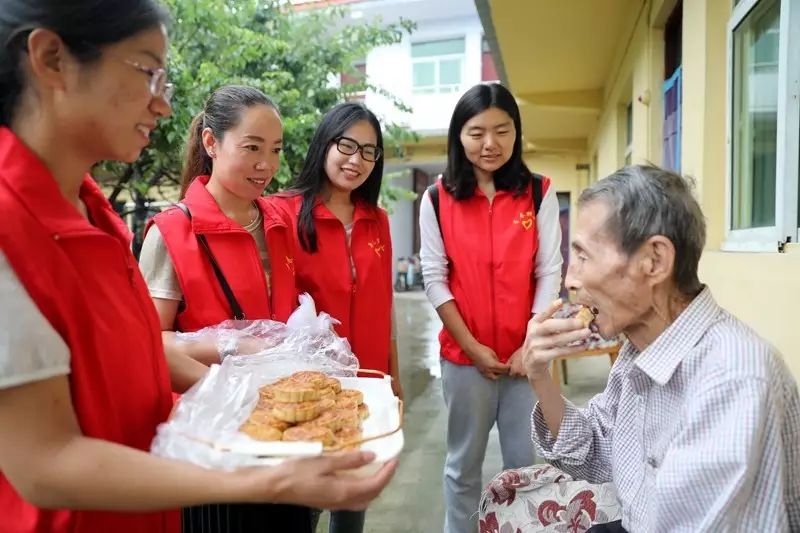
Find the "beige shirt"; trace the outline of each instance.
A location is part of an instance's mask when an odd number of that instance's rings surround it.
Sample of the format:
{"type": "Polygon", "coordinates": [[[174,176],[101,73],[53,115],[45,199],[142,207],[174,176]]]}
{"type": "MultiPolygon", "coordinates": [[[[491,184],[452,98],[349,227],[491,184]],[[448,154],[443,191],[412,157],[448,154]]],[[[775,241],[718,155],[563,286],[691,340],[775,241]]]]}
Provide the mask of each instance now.
{"type": "MultiPolygon", "coordinates": [[[[157,226],[153,225],[148,232],[144,240],[139,260],[140,268],[152,298],[183,301],[182,291],[164,240],[157,226]]],[[[258,217],[250,225],[243,227],[254,237],[267,280],[268,289],[270,286],[270,266],[263,228],[263,218],[260,211],[258,217]]]]}

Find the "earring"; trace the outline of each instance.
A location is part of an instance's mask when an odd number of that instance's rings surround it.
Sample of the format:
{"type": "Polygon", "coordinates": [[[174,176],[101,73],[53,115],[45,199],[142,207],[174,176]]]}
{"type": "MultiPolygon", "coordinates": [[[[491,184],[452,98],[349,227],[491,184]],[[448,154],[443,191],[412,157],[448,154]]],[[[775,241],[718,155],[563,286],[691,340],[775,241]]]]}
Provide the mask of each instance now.
{"type": "Polygon", "coordinates": [[[208,153],[209,157],[214,158],[215,156],[214,152],[212,150],[208,150],[208,153]]]}

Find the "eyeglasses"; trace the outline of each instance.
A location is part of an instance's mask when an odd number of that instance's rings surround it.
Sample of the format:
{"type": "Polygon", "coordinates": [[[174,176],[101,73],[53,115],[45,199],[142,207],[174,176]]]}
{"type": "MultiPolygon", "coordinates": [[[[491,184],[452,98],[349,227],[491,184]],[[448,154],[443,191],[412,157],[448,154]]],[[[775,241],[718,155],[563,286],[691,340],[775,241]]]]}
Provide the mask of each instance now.
{"type": "Polygon", "coordinates": [[[174,93],[174,85],[168,82],[167,73],[164,68],[152,68],[146,67],[134,61],[125,59],[124,62],[130,66],[150,76],[150,82],[149,87],[151,95],[157,98],[162,97],[169,103],[174,93]]]}
{"type": "Polygon", "coordinates": [[[362,157],[365,161],[372,162],[379,160],[382,155],[382,151],[379,147],[369,144],[362,145],[353,139],[345,136],[341,136],[334,139],[334,142],[336,142],[337,150],[344,155],[352,155],[360,151],[362,157]]]}

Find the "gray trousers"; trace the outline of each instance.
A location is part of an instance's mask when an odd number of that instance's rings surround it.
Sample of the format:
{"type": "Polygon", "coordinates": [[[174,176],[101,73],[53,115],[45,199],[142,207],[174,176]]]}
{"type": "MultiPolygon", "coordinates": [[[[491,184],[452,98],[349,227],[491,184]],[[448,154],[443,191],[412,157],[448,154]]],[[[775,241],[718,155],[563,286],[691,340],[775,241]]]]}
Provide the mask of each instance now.
{"type": "Polygon", "coordinates": [[[445,516],[444,533],[471,533],[477,531],[477,515],[480,495],[482,490],[482,468],[490,430],[497,422],[504,469],[531,466],[534,462],[534,453],[531,438],[530,418],[534,403],[533,390],[526,379],[505,377],[494,380],[485,379],[474,366],[459,365],[441,359],[444,400],[448,410],[447,433],[447,454],[444,471],[444,484],[445,516]]]}

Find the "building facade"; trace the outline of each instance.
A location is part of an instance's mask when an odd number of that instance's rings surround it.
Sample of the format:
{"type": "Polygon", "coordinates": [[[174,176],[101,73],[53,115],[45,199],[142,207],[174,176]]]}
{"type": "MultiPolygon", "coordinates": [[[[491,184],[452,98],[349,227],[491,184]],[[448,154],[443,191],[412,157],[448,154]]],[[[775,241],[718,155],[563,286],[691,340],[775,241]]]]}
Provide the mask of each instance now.
{"type": "Polygon", "coordinates": [[[552,172],[558,190],[574,199],[586,185],[628,163],[654,162],[695,178],[697,195],[707,218],[708,239],[700,274],[720,303],[747,322],[782,352],[793,372],[800,378],[800,336],[793,316],[800,297],[800,196],[798,185],[800,142],[800,0],[560,0],[556,2],[521,2],[513,0],[475,0],[501,78],[521,101],[528,160],[532,168],[552,172]]]}

